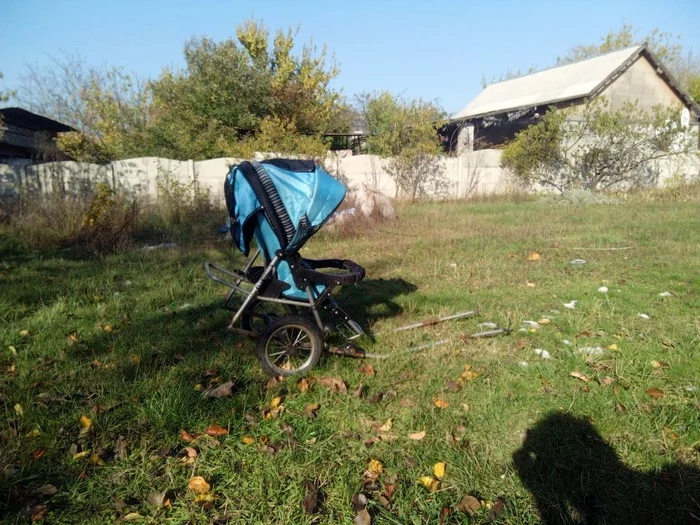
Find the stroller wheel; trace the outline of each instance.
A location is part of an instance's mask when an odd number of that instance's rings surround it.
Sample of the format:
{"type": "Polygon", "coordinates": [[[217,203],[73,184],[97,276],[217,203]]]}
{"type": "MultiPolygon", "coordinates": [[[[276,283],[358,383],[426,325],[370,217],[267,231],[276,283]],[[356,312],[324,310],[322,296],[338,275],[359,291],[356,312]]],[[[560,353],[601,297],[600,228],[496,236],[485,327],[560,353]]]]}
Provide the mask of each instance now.
{"type": "Polygon", "coordinates": [[[259,334],[264,330],[264,328],[278,318],[287,315],[297,314],[297,308],[291,305],[260,300],[256,300],[248,310],[248,312],[241,317],[241,325],[243,329],[255,332],[259,334]]]}
{"type": "Polygon", "coordinates": [[[323,339],[320,331],[317,326],[310,321],[300,316],[294,315],[289,315],[276,319],[265,327],[257,342],[257,353],[262,369],[271,376],[287,376],[307,373],[319,361],[323,347],[323,339]]]}

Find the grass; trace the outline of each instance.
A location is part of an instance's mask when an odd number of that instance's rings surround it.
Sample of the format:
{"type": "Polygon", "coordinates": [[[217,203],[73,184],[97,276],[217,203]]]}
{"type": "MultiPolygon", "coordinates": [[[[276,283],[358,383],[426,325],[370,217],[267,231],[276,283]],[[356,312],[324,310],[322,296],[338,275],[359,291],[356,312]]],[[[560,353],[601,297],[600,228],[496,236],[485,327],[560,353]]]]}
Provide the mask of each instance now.
{"type": "Polygon", "coordinates": [[[678,523],[700,514],[700,308],[700,217],[697,203],[628,203],[612,206],[558,206],[531,202],[425,203],[400,208],[397,222],[375,227],[368,236],[341,237],[323,230],[306,246],[305,256],[351,258],[367,268],[367,280],[342,292],[340,302],[377,336],[365,345],[368,351],[387,355],[423,342],[447,338],[452,342],[420,353],[370,361],[376,374],[369,377],[357,360],[327,356],[309,377],[341,377],[350,393],[333,393],[316,381],[304,392],[295,379],[267,388],[250,341],[224,332],[229,313],[218,309],[223,290],[205,278],[203,261],[240,262],[226,240],[198,237],[196,246],[118,254],[97,261],[74,258],[70,252],[29,253],[16,241],[0,234],[0,393],[5,414],[0,426],[0,512],[6,523],[107,523],[128,520],[144,523],[353,523],[352,495],[363,490],[363,474],[372,458],[383,463],[379,486],[397,485],[388,509],[380,505],[378,494],[367,491],[373,524],[438,523],[507,523],[584,523],[678,523]],[[410,322],[477,308],[480,317],[399,334],[386,331],[410,322]],[[485,320],[515,329],[511,335],[491,339],[465,340],[485,320]],[[194,475],[208,481],[214,500],[197,502],[186,486],[194,475]],[[439,489],[431,493],[416,480],[431,474],[436,461],[448,465],[439,489]],[[304,513],[307,481],[319,483],[319,509],[314,515],[304,513]],[[228,435],[183,442],[181,430],[202,435],[211,424],[227,428],[228,435]],[[201,390],[232,380],[232,396],[204,399],[201,390]],[[472,516],[455,508],[467,493],[483,503],[472,516]],[[278,418],[264,419],[260,413],[281,395],[285,409],[278,418]],[[553,320],[534,332],[518,330],[522,322],[547,317],[553,320]],[[479,376],[460,385],[452,384],[469,364],[479,376]],[[169,506],[155,506],[148,502],[150,493],[165,491],[169,506]],[[321,404],[315,420],[304,415],[306,405],[321,404]],[[44,497],[34,491],[51,483],[58,491],[44,497]],[[579,353],[583,347],[602,347],[602,356],[579,353]],[[92,427],[81,435],[81,415],[91,419],[92,427]],[[194,448],[198,456],[182,461],[185,446],[194,448]],[[425,430],[425,439],[412,441],[407,434],[425,430]],[[573,370],[588,376],[588,383],[568,375],[573,370]],[[384,438],[368,448],[364,441],[380,434],[384,438]],[[536,348],[549,351],[551,360],[536,356],[536,348]],[[588,260],[584,266],[568,263],[577,256],[588,260]],[[435,398],[448,402],[446,409],[434,406],[435,398]],[[542,257],[536,262],[526,260],[535,251],[542,257]],[[364,396],[351,394],[362,383],[364,396]],[[575,310],[562,306],[577,299],[575,310]],[[379,431],[391,418],[391,430],[379,431]]]}

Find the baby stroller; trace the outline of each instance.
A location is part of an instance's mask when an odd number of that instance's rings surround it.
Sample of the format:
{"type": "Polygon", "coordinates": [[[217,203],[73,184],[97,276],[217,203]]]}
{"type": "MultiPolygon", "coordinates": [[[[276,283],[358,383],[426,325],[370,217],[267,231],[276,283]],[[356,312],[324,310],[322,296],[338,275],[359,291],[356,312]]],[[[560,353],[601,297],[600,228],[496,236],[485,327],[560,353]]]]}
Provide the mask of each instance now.
{"type": "Polygon", "coordinates": [[[235,312],[227,329],[233,332],[257,338],[257,353],[262,369],[271,376],[285,376],[307,373],[319,360],[324,349],[329,349],[326,340],[332,336],[343,336],[347,342],[344,346],[330,348],[336,353],[355,356],[360,351],[350,341],[363,335],[363,330],[338,305],[332,296],[337,287],[361,281],[366,273],[363,267],[351,261],[334,259],[314,260],[301,258],[299,251],[314,233],[319,230],[342,202],[346,193],[345,186],[312,161],[280,159],[272,159],[261,162],[245,162],[232,166],[226,178],[224,189],[231,225],[230,229],[234,244],[247,257],[254,238],[257,246],[243,270],[228,270],[210,262],[205,263],[206,274],[213,280],[231,288],[223,306],[235,312]],[[254,265],[262,254],[262,265],[254,265]],[[331,274],[320,269],[336,269],[331,274]]]}

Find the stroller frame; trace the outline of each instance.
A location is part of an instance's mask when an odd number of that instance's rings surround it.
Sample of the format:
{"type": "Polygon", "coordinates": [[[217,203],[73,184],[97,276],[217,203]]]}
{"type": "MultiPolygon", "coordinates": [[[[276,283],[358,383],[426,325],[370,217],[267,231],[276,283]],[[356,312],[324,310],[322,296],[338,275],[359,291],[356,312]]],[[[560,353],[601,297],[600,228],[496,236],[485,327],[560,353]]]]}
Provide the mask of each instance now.
{"type": "Polygon", "coordinates": [[[350,260],[333,259],[315,260],[302,258],[298,250],[337,208],[345,194],[345,187],[313,163],[274,159],[263,163],[245,163],[231,168],[225,188],[235,244],[246,255],[253,236],[259,244],[242,270],[229,270],[211,262],[204,265],[207,276],[214,281],[230,288],[222,307],[235,311],[226,329],[231,332],[257,338],[257,352],[263,370],[272,376],[303,374],[317,363],[323,350],[358,357],[363,351],[349,342],[365,334],[363,330],[331,297],[339,286],[358,282],[364,278],[365,269],[350,260]],[[300,198],[292,195],[296,188],[306,183],[308,178],[315,192],[309,200],[315,204],[305,211],[299,209],[300,198]],[[265,304],[285,305],[288,315],[255,312],[266,308],[265,304]],[[335,333],[348,340],[344,347],[328,347],[326,337],[335,333]],[[273,180],[283,189],[293,184],[287,204],[273,184],[273,180]],[[307,356],[301,366],[293,367],[290,363],[300,355],[307,356]],[[334,327],[323,322],[322,311],[335,320],[334,327]],[[265,237],[260,225],[263,221],[273,229],[265,237]],[[252,325],[255,317],[262,319],[264,326],[257,328],[252,325]],[[262,253],[265,260],[265,266],[253,266],[262,253]],[[298,315],[297,308],[311,311],[311,316],[298,315]],[[343,273],[329,273],[318,269],[341,269],[343,273]],[[289,216],[287,205],[297,216],[289,216]],[[283,274],[277,272],[283,266],[283,274]],[[281,358],[282,366],[276,365],[281,358]]]}

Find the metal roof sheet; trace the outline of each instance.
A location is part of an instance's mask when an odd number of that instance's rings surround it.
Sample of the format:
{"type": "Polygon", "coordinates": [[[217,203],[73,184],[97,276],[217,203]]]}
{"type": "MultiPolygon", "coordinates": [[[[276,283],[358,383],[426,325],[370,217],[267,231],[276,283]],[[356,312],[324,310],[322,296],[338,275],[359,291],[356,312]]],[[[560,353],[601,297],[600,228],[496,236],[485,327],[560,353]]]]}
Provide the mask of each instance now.
{"type": "Polygon", "coordinates": [[[635,46],[589,59],[548,69],[514,79],[492,84],[488,86],[464,108],[453,116],[451,120],[460,120],[504,112],[587,96],[630,59],[637,56],[644,46],[635,46]]]}

